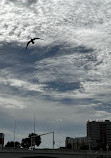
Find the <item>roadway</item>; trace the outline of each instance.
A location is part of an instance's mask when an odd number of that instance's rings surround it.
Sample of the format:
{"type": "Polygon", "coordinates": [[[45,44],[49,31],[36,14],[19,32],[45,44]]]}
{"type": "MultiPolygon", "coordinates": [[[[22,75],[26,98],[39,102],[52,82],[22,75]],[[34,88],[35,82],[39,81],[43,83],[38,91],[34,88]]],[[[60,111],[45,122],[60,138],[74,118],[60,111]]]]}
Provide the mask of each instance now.
{"type": "Polygon", "coordinates": [[[91,152],[87,151],[71,151],[61,150],[63,151],[59,150],[36,150],[32,151],[24,150],[0,150],[0,158],[104,158],[108,157],[106,158],[111,158],[111,152],[107,153],[108,152],[93,152],[89,151],[91,152]]]}

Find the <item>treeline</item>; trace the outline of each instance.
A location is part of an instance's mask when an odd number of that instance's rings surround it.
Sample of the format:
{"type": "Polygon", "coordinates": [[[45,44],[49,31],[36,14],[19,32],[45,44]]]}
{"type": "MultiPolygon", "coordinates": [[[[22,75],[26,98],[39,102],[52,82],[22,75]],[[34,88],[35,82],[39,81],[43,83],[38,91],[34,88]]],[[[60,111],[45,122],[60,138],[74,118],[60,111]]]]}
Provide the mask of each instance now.
{"type": "Polygon", "coordinates": [[[33,133],[32,133],[28,135],[28,137],[22,139],[21,142],[15,141],[17,142],[12,141],[8,141],[5,146],[6,147],[10,147],[15,148],[13,147],[18,148],[28,148],[32,147],[32,149],[35,145],[38,146],[41,144],[41,139],[40,135],[33,133]]]}

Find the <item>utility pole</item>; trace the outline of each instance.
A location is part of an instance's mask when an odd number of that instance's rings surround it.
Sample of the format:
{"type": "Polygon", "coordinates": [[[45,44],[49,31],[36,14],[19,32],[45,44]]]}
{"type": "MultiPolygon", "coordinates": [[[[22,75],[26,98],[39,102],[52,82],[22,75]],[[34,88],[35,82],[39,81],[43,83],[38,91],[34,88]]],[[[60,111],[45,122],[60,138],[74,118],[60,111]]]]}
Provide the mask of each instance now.
{"type": "Polygon", "coordinates": [[[53,140],[52,145],[53,143],[53,150],[54,148],[55,143],[54,138],[54,131],[52,132],[50,132],[39,135],[40,136],[46,135],[49,134],[53,134],[53,140]]]}
{"type": "MultiPolygon", "coordinates": [[[[34,136],[35,134],[35,114],[34,116],[34,136]]],[[[34,150],[35,148],[35,136],[34,138],[34,150]]]]}
{"type": "Polygon", "coordinates": [[[55,143],[54,138],[54,131],[52,132],[53,134],[53,150],[54,148],[55,143]]]}
{"type": "Polygon", "coordinates": [[[35,133],[35,114],[34,116],[34,135],[35,133]]]}
{"type": "Polygon", "coordinates": [[[15,147],[15,138],[16,126],[16,122],[15,120],[14,127],[14,149],[15,147]]]}
{"type": "Polygon", "coordinates": [[[31,136],[31,149],[32,147],[32,143],[33,145],[32,140],[34,137],[34,148],[35,146],[35,138],[39,136],[43,136],[49,134],[53,134],[53,143],[52,141],[53,149],[54,149],[55,142],[54,137],[54,131],[52,132],[50,132],[38,135],[31,136]]]}

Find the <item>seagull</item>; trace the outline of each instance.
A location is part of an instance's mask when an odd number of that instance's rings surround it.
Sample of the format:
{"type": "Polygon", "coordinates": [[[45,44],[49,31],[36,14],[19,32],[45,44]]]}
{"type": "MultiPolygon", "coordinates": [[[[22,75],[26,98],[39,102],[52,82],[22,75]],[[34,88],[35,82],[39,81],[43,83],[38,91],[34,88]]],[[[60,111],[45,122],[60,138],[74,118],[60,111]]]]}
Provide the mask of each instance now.
{"type": "Polygon", "coordinates": [[[32,44],[34,44],[34,40],[38,39],[42,39],[40,38],[34,38],[32,39],[28,42],[26,46],[26,51],[27,49],[29,44],[32,42],[32,44]]]}

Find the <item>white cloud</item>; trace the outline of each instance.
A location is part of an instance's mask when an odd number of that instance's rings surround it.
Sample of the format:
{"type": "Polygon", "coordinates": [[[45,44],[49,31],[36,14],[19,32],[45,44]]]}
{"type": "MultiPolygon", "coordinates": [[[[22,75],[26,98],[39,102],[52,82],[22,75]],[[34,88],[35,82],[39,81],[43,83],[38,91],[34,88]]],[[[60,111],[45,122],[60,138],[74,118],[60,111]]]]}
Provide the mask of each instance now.
{"type": "Polygon", "coordinates": [[[16,97],[9,95],[0,95],[0,107],[10,109],[16,108],[19,109],[20,108],[21,109],[25,108],[25,106],[23,102],[24,101],[21,101],[20,97],[16,97]]]}

